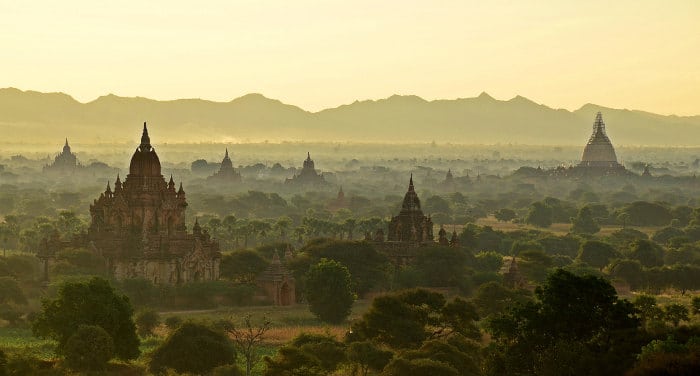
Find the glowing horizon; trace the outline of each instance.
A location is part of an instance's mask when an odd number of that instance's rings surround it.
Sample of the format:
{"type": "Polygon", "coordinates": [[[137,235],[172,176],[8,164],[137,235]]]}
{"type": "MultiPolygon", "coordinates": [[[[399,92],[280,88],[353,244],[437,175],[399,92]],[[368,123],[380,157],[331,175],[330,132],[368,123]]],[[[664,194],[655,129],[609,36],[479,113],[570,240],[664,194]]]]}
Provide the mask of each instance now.
{"type": "Polygon", "coordinates": [[[661,114],[700,115],[700,27],[700,3],[693,1],[660,2],[627,0],[609,3],[598,0],[584,3],[548,1],[532,4],[504,2],[446,1],[440,3],[415,1],[353,2],[303,0],[295,2],[247,1],[212,1],[202,5],[158,0],[146,3],[132,1],[98,4],[82,0],[69,3],[0,3],[0,47],[3,51],[1,87],[48,92],[63,92],[84,103],[108,94],[166,100],[193,98],[224,102],[251,93],[258,93],[313,112],[361,100],[386,98],[394,94],[419,96],[427,100],[475,97],[484,92],[503,101],[519,95],[550,107],[576,110],[588,102],[609,107],[642,110],[661,114]]]}

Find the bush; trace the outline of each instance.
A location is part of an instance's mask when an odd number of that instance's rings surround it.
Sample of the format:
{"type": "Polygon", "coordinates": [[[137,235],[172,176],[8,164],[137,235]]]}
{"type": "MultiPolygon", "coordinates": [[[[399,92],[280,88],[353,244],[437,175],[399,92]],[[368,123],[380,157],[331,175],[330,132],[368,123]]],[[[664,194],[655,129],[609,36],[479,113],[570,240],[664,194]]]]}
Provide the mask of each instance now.
{"type": "Polygon", "coordinates": [[[143,336],[152,335],[154,330],[160,323],[160,318],[159,313],[151,309],[146,309],[137,313],[135,318],[135,322],[139,335],[143,336]]]}
{"type": "Polygon", "coordinates": [[[173,330],[177,329],[182,323],[182,319],[178,316],[168,316],[164,321],[165,324],[168,329],[173,330]]]}
{"type": "Polygon", "coordinates": [[[166,339],[164,343],[153,352],[149,367],[150,371],[154,373],[160,373],[170,368],[179,373],[188,372],[198,374],[206,374],[216,367],[234,363],[235,359],[235,352],[229,340],[223,333],[215,331],[204,325],[188,322],[182,325],[166,339]]]}
{"type": "Polygon", "coordinates": [[[73,370],[82,371],[99,371],[104,370],[107,363],[114,355],[114,344],[111,336],[105,330],[98,326],[89,325],[79,326],[77,331],[67,340],[64,350],[66,365],[73,370]]]}

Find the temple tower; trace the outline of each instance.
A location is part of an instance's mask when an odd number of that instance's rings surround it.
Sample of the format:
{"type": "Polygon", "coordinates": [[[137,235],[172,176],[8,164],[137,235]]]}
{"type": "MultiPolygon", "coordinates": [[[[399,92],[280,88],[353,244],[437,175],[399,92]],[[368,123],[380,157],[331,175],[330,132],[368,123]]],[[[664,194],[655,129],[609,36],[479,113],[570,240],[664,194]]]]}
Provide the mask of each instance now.
{"type": "Polygon", "coordinates": [[[617,168],[621,166],[617,161],[616,153],[612,144],[605,131],[605,124],[603,120],[601,112],[598,112],[594,122],[592,135],[584,149],[581,161],[579,166],[584,167],[617,168]]]}

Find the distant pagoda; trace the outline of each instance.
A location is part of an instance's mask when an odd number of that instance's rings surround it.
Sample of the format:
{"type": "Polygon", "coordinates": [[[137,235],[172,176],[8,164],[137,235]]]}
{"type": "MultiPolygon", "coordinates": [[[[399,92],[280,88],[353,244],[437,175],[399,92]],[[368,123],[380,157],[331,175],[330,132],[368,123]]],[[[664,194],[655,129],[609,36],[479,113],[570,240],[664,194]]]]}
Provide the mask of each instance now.
{"type": "Polygon", "coordinates": [[[579,167],[601,168],[608,169],[616,169],[625,168],[618,163],[615,151],[613,146],[605,131],[605,124],[603,120],[601,112],[597,112],[591,137],[584,149],[581,161],[579,167]]]}
{"type": "Polygon", "coordinates": [[[404,197],[399,215],[392,217],[388,230],[388,241],[392,242],[426,243],[434,241],[433,230],[433,224],[431,218],[423,214],[419,198],[415,190],[412,175],[411,176],[408,189],[404,197]]]}
{"type": "Polygon", "coordinates": [[[311,185],[325,185],[326,182],[322,174],[318,173],[315,168],[314,161],[310,158],[310,154],[311,153],[307,152],[307,159],[303,163],[303,167],[299,174],[295,174],[291,179],[286,179],[285,184],[311,185]]]}
{"type": "Polygon", "coordinates": [[[62,152],[56,155],[53,164],[47,165],[43,168],[44,172],[53,172],[64,173],[73,172],[78,169],[82,167],[77,160],[77,156],[71,151],[71,147],[69,145],[67,137],[65,143],[63,147],[62,152]]]}
{"type": "Polygon", "coordinates": [[[219,171],[218,171],[211,176],[209,176],[207,180],[219,182],[240,182],[242,179],[241,174],[234,169],[233,165],[228,152],[228,148],[226,148],[225,155],[221,163],[219,171]]]}

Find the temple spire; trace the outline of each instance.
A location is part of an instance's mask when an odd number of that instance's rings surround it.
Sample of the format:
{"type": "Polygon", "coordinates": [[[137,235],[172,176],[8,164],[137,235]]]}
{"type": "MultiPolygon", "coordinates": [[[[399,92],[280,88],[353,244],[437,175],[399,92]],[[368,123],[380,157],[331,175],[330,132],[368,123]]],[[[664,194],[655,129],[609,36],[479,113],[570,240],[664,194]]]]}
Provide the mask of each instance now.
{"type": "Polygon", "coordinates": [[[410,191],[414,191],[414,185],[412,176],[412,172],[410,176],[409,186],[408,190],[410,191]]]}
{"type": "Polygon", "coordinates": [[[226,148],[225,153],[225,158],[229,158],[228,148],[226,148]]]}
{"type": "Polygon", "coordinates": [[[311,160],[310,156],[310,152],[307,151],[307,160],[311,160]]]}
{"type": "Polygon", "coordinates": [[[146,121],[145,123],[144,121],[143,127],[143,131],[141,139],[141,145],[139,145],[143,148],[150,149],[151,147],[150,142],[150,138],[148,134],[147,125],[146,121]]]}

